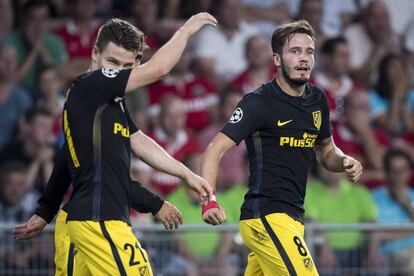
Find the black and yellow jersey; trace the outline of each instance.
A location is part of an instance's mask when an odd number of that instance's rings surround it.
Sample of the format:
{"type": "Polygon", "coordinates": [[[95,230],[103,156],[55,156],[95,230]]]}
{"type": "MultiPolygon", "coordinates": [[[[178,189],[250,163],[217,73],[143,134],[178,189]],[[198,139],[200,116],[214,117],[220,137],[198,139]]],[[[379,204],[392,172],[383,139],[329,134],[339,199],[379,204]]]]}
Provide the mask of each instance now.
{"type": "Polygon", "coordinates": [[[74,188],[72,196],[67,206],[68,220],[92,220],[96,221],[109,220],[121,220],[128,223],[131,197],[130,172],[130,135],[138,130],[128,117],[123,97],[131,70],[124,70],[102,69],[81,75],[73,83],[66,96],[63,115],[63,122],[65,142],[68,148],[70,170],[74,188]]]}
{"type": "MultiPolygon", "coordinates": [[[[50,223],[54,217],[55,217],[59,210],[65,194],[67,192],[72,181],[70,172],[68,167],[69,157],[67,151],[67,146],[63,145],[61,149],[57,152],[52,172],[44,191],[42,195],[38,200],[38,205],[35,211],[37,215],[43,218],[46,222],[50,223]]],[[[131,179],[130,178],[131,192],[131,208],[132,208],[141,213],[147,213],[151,212],[155,216],[161,208],[164,202],[159,196],[149,191],[140,183],[131,179]]],[[[67,213],[67,207],[66,205],[61,208],[67,213]]]]}
{"type": "Polygon", "coordinates": [[[304,213],[303,207],[308,171],[315,157],[314,146],[320,140],[331,136],[331,128],[329,120],[329,111],[324,93],[314,86],[307,84],[303,95],[299,97],[293,97],[282,91],[278,84],[273,80],[245,96],[238,105],[228,122],[221,131],[238,144],[244,139],[246,144],[250,163],[249,168],[250,174],[249,178],[248,191],[241,209],[241,220],[261,217],[271,213],[282,212],[302,222],[304,213]]]}

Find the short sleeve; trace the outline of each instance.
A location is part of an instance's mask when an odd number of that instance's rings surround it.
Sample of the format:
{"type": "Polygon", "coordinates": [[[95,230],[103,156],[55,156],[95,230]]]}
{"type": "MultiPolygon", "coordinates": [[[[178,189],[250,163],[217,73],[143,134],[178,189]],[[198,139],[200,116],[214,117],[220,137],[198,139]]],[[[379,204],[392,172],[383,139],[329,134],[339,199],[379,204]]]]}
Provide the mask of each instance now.
{"type": "Polygon", "coordinates": [[[332,132],[332,128],[330,120],[330,114],[328,105],[326,97],[324,93],[322,93],[322,105],[321,110],[322,120],[320,130],[320,132],[317,139],[320,140],[322,140],[331,136],[332,132]]]}
{"type": "Polygon", "coordinates": [[[88,96],[84,96],[84,98],[89,100],[98,105],[106,104],[112,101],[117,97],[124,97],[125,91],[128,81],[132,69],[124,70],[111,69],[107,68],[103,68],[92,72],[86,75],[80,82],[82,93],[84,93],[88,96]]]}
{"type": "Polygon", "coordinates": [[[221,131],[224,134],[234,141],[237,145],[244,139],[259,129],[263,120],[260,116],[263,112],[263,105],[260,101],[257,94],[247,94],[239,103],[233,113],[224,127],[221,131]]]}

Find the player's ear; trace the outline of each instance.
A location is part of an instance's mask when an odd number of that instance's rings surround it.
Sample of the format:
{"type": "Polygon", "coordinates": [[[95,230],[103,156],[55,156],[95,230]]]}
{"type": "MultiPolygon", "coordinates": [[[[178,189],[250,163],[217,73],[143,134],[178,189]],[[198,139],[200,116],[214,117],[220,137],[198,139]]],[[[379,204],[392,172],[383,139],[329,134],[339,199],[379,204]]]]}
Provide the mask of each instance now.
{"type": "Polygon", "coordinates": [[[281,59],[279,54],[275,53],[273,53],[273,61],[276,67],[280,67],[281,65],[281,59]]]}
{"type": "Polygon", "coordinates": [[[92,62],[96,64],[98,60],[99,50],[96,46],[94,46],[91,54],[91,58],[92,62]]]}

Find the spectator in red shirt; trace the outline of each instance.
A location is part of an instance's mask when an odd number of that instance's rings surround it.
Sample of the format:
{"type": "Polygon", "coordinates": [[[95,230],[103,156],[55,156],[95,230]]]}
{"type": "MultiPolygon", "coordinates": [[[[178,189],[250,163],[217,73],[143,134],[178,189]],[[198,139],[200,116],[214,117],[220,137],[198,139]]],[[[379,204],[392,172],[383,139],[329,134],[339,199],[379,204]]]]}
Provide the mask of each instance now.
{"type": "MultiPolygon", "coordinates": [[[[148,135],[153,139],[169,153],[174,158],[184,163],[193,171],[198,171],[201,160],[201,149],[196,140],[191,137],[185,129],[186,121],[186,113],[184,110],[184,101],[174,95],[170,95],[162,99],[159,124],[155,127],[153,132],[148,135]]],[[[159,171],[154,170],[140,161],[132,162],[132,169],[135,177],[143,183],[149,183],[151,189],[160,195],[165,197],[175,190],[181,182],[179,178],[170,175],[159,171]]]]}
{"type": "Polygon", "coordinates": [[[69,61],[77,58],[84,59],[89,61],[92,50],[100,24],[99,20],[95,20],[96,6],[96,0],[67,0],[71,16],[62,27],[59,28],[56,32],[64,41],[69,57],[69,61]]]}
{"type": "Polygon", "coordinates": [[[349,55],[349,48],[346,41],[343,37],[337,37],[326,40],[321,49],[322,60],[321,71],[315,74],[311,81],[311,82],[320,87],[324,90],[326,95],[330,112],[330,118],[333,123],[336,123],[343,114],[344,110],[343,103],[344,105],[344,98],[352,91],[356,89],[353,81],[349,75],[350,70],[349,55]]]}
{"type": "Polygon", "coordinates": [[[87,70],[89,65],[90,55],[92,51],[99,27],[101,22],[95,18],[96,10],[96,0],[67,0],[70,16],[70,18],[65,23],[65,24],[56,30],[56,34],[64,41],[65,47],[69,57],[69,64],[64,69],[68,80],[71,80],[81,73],[87,70]]]}
{"type": "Polygon", "coordinates": [[[216,93],[216,87],[212,83],[205,79],[194,75],[190,72],[189,67],[192,60],[189,52],[188,51],[183,54],[181,59],[173,69],[170,74],[158,82],[149,86],[148,91],[150,108],[149,109],[150,116],[155,120],[160,111],[160,103],[165,95],[173,94],[182,99],[184,103],[183,107],[187,114],[187,127],[191,130],[198,131],[208,126],[211,122],[211,110],[216,104],[218,100],[216,93]]]}
{"type": "Polygon", "coordinates": [[[270,42],[269,44],[266,38],[260,35],[256,35],[249,38],[246,43],[246,48],[245,53],[248,65],[247,69],[240,74],[234,79],[230,82],[229,87],[236,89],[242,90],[245,94],[253,91],[263,84],[273,79],[276,73],[276,67],[273,65],[271,51],[269,48],[270,42]]]}

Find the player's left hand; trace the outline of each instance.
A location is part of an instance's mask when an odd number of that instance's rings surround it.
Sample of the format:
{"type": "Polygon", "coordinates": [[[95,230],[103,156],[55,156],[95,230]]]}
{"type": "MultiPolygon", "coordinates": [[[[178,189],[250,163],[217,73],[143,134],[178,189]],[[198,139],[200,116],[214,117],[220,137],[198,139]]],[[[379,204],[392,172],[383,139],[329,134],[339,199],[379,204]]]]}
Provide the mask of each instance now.
{"type": "Polygon", "coordinates": [[[215,27],[216,27],[217,23],[217,19],[213,16],[210,14],[206,12],[202,12],[192,16],[191,18],[187,20],[181,28],[187,31],[190,36],[194,34],[200,30],[204,25],[209,25],[215,27]]]}
{"type": "Polygon", "coordinates": [[[360,162],[357,160],[351,157],[348,156],[343,159],[343,166],[346,174],[351,181],[354,182],[358,181],[363,172],[363,168],[360,162]]]}
{"type": "Polygon", "coordinates": [[[202,205],[206,204],[213,195],[213,192],[211,187],[205,179],[192,172],[185,176],[184,180],[187,185],[193,190],[197,192],[200,198],[200,202],[202,205]]]}
{"type": "Polygon", "coordinates": [[[158,219],[162,222],[166,230],[173,230],[178,228],[183,222],[183,220],[181,212],[172,204],[167,201],[164,201],[164,203],[161,208],[155,216],[158,219]]]}
{"type": "Polygon", "coordinates": [[[12,234],[13,238],[17,240],[26,240],[31,239],[39,235],[43,230],[46,227],[47,223],[44,219],[39,216],[35,214],[25,223],[20,225],[18,225],[13,229],[12,234]]]}

